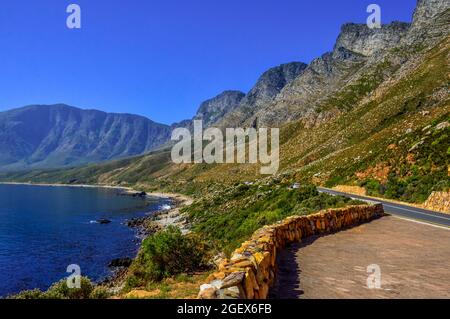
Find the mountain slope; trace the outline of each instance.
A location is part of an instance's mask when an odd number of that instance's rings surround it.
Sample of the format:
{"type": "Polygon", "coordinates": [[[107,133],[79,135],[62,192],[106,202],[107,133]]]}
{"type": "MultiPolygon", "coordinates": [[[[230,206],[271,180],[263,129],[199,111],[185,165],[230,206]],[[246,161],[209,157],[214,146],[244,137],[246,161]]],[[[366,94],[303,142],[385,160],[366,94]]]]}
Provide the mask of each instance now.
{"type": "Polygon", "coordinates": [[[229,127],[237,127],[242,126],[245,120],[249,118],[262,107],[273,101],[273,100],[281,91],[281,90],[294,81],[297,77],[301,75],[307,67],[307,65],[301,62],[291,62],[270,69],[262,74],[255,85],[241,101],[239,105],[233,110],[224,115],[221,119],[217,121],[217,126],[224,128],[229,127]]]}
{"type": "MultiPolygon", "coordinates": [[[[385,27],[380,32],[392,33],[400,27],[402,33],[394,32],[393,40],[381,36],[389,45],[374,45],[364,32],[354,32],[351,42],[356,46],[348,45],[349,36],[344,34],[339,38],[334,52],[318,59],[275,96],[276,103],[288,100],[286,113],[280,113],[288,123],[281,127],[280,171],[277,177],[266,177],[259,175],[258,165],[210,165],[202,164],[176,165],[170,162],[170,148],[133,159],[71,170],[44,172],[32,172],[25,175],[4,175],[3,180],[68,182],[71,178],[81,182],[140,185],[144,188],[160,188],[188,192],[208,191],[215,183],[231,183],[265,178],[291,181],[312,182],[319,185],[353,184],[365,187],[370,193],[411,202],[423,202],[433,190],[448,190],[450,186],[449,170],[450,146],[450,102],[449,98],[450,72],[450,39],[448,27],[450,23],[450,12],[447,1],[438,2],[446,4],[443,11],[434,11],[436,1],[419,1],[412,26],[397,24],[385,27]],[[305,89],[312,83],[314,90],[305,89]],[[290,114],[289,110],[303,111],[290,114]]],[[[261,106],[258,111],[274,108],[273,101],[261,106]]],[[[343,28],[344,33],[349,32],[347,28],[359,30],[361,26],[352,25],[343,28]]],[[[281,118],[268,116],[269,120],[281,118]]]]}
{"type": "Polygon", "coordinates": [[[239,91],[233,90],[227,90],[212,98],[205,101],[201,103],[195,116],[191,119],[172,124],[172,128],[176,128],[180,127],[187,128],[190,130],[193,130],[193,120],[203,120],[203,127],[209,127],[215,125],[219,120],[225,116],[230,112],[237,108],[240,103],[245,96],[245,93],[239,91]]]}
{"type": "Polygon", "coordinates": [[[84,110],[64,105],[35,105],[0,113],[0,167],[4,170],[10,169],[55,167],[103,161],[123,157],[141,154],[149,151],[165,142],[170,136],[170,129],[167,125],[158,124],[143,117],[126,114],[110,114],[94,110],[84,110]]]}

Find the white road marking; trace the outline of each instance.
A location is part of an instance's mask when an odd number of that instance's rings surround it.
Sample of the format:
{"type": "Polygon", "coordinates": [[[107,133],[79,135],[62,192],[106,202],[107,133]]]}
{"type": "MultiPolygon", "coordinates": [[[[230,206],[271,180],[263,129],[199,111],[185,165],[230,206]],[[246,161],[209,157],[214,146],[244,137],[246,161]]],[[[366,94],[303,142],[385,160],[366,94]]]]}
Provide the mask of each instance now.
{"type": "Polygon", "coordinates": [[[423,215],[428,216],[434,217],[450,221],[450,218],[439,216],[429,213],[424,213],[413,210],[408,209],[396,206],[394,206],[383,203],[383,205],[389,207],[403,210],[412,212],[414,213],[423,215]]]}
{"type": "MultiPolygon", "coordinates": [[[[383,206],[389,207],[402,210],[408,211],[413,213],[422,215],[430,217],[433,217],[441,219],[448,221],[450,221],[450,217],[445,217],[436,215],[432,213],[425,213],[414,210],[392,205],[387,204],[385,201],[381,202],[382,201],[378,202],[384,205],[383,206]]],[[[350,196],[353,194],[348,194],[340,192],[323,190],[319,190],[319,191],[333,195],[339,195],[350,196]]],[[[366,201],[370,201],[371,200],[352,197],[350,198],[355,199],[366,201]]],[[[437,226],[432,224],[434,223],[427,221],[423,223],[426,224],[430,224],[434,226],[439,227],[437,226]]],[[[447,229],[446,226],[441,226],[446,229],[447,229]]],[[[404,218],[409,220],[408,217],[404,218]]],[[[392,212],[393,215],[396,212],[392,212]]]]}
{"type": "Polygon", "coordinates": [[[391,215],[391,217],[392,217],[407,221],[424,225],[428,225],[429,226],[438,228],[448,230],[450,230],[450,227],[442,226],[434,224],[430,222],[424,222],[413,219],[408,218],[404,217],[401,217],[397,215],[391,215]]]}

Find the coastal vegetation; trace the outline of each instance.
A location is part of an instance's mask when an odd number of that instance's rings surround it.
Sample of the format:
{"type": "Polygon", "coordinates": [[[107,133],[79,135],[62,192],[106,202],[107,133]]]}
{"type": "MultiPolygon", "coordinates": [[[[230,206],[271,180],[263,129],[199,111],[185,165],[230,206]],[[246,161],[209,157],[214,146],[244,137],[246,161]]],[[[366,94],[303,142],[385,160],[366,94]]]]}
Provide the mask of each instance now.
{"type": "Polygon", "coordinates": [[[177,228],[173,226],[169,226],[144,240],[139,253],[129,270],[128,277],[126,283],[126,289],[142,286],[144,286],[149,282],[159,282],[166,278],[185,273],[190,273],[207,270],[209,266],[208,244],[194,233],[185,235],[177,228]]]}
{"type": "Polygon", "coordinates": [[[237,184],[218,191],[209,191],[210,195],[202,198],[184,209],[193,224],[193,231],[203,236],[209,242],[213,244],[217,251],[229,253],[250,237],[256,230],[265,225],[269,225],[293,215],[307,215],[320,210],[333,207],[343,207],[349,205],[358,205],[362,203],[342,196],[333,196],[318,192],[314,185],[298,185],[298,189],[289,184],[284,184],[273,178],[262,182],[247,184],[237,184]]]}
{"type": "Polygon", "coordinates": [[[80,284],[80,288],[69,288],[67,284],[67,280],[64,279],[54,284],[46,291],[42,291],[38,289],[24,291],[18,294],[8,297],[11,299],[104,299],[108,298],[110,294],[105,288],[101,286],[97,287],[86,277],[81,277],[80,284]]]}

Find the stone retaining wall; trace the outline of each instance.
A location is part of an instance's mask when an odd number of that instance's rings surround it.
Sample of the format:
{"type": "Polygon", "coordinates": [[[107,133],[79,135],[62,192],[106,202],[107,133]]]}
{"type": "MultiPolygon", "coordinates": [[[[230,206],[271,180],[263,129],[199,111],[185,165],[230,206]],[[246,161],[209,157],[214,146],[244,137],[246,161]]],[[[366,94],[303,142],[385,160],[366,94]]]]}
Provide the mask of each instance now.
{"type": "Polygon", "coordinates": [[[230,259],[225,259],[220,262],[217,272],[208,277],[207,284],[201,285],[198,299],[266,299],[270,288],[274,283],[276,272],[276,253],[290,243],[297,242],[306,237],[330,233],[354,226],[381,217],[384,213],[382,205],[371,205],[369,206],[355,206],[339,209],[331,209],[307,216],[292,216],[276,224],[264,227],[255,232],[250,240],[243,243],[240,248],[236,249],[230,259]]]}

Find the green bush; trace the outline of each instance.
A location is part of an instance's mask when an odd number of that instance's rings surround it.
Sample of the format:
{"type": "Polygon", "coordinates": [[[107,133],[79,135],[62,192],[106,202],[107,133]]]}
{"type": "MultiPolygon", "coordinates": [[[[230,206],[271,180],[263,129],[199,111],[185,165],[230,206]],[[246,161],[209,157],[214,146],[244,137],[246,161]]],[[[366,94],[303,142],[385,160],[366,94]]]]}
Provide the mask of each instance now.
{"type": "Polygon", "coordinates": [[[89,296],[89,299],[107,299],[112,296],[111,295],[111,294],[106,287],[98,286],[93,289],[89,296]]]}
{"type": "Polygon", "coordinates": [[[63,279],[60,281],[52,285],[47,291],[43,292],[38,289],[30,290],[23,291],[18,294],[7,297],[10,299],[88,299],[92,297],[92,292],[95,291],[94,286],[91,282],[87,277],[81,277],[81,288],[69,288],[67,285],[67,280],[63,279]]]}
{"type": "Polygon", "coordinates": [[[367,195],[372,196],[378,196],[383,194],[384,193],[384,189],[381,184],[378,180],[370,179],[361,183],[360,185],[365,188],[367,195]]]}
{"type": "Polygon", "coordinates": [[[205,267],[208,261],[207,256],[208,247],[199,237],[193,234],[183,235],[179,229],[170,225],[168,228],[153,235],[144,240],[141,250],[136,260],[131,267],[132,275],[127,279],[127,287],[135,287],[141,285],[147,280],[159,281],[164,278],[183,273],[195,271],[205,267]]]}
{"type": "Polygon", "coordinates": [[[54,284],[43,294],[46,299],[89,299],[90,295],[94,289],[94,286],[89,279],[85,277],[81,277],[81,284],[80,288],[69,288],[67,285],[67,281],[68,280],[64,279],[54,284]]]}
{"type": "Polygon", "coordinates": [[[33,289],[35,290],[26,290],[19,293],[18,294],[7,297],[7,299],[44,299],[44,292],[38,289],[33,289]]]}

